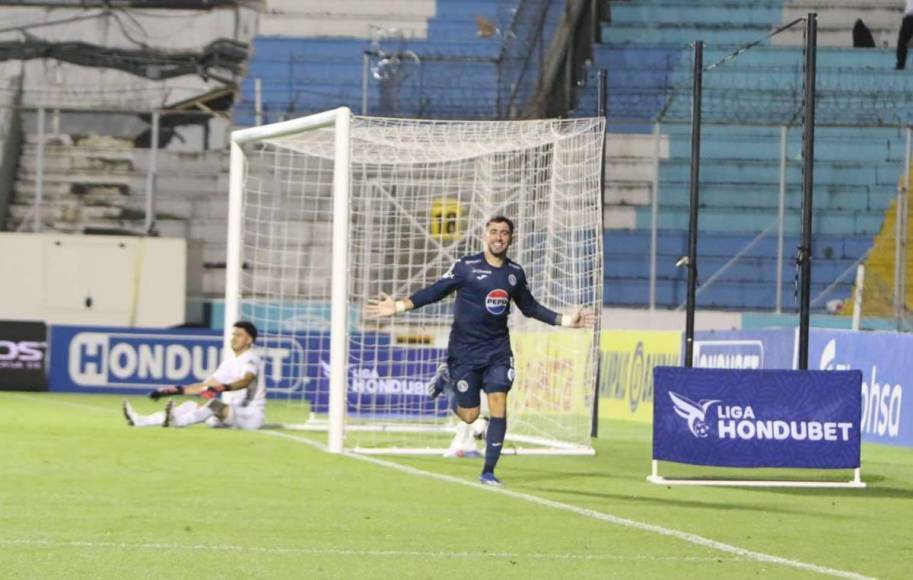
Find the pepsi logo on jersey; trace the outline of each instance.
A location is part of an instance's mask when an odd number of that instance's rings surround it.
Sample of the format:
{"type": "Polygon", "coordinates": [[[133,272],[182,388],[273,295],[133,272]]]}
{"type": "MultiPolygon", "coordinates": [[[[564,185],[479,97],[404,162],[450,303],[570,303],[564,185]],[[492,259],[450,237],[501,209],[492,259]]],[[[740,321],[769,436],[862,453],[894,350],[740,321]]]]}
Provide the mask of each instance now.
{"type": "Polygon", "coordinates": [[[488,312],[494,315],[501,315],[506,311],[509,300],[509,296],[508,292],[502,289],[495,289],[488,293],[485,300],[485,307],[488,312]]]}

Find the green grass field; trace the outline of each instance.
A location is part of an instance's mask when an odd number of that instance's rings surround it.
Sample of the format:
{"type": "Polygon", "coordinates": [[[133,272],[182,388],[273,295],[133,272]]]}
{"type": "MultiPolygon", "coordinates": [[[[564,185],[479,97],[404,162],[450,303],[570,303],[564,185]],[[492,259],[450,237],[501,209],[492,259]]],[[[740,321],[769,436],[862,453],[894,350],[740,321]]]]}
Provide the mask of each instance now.
{"type": "MultiPolygon", "coordinates": [[[[650,430],[646,425],[601,423],[596,458],[504,457],[499,468],[506,492],[475,485],[480,460],[450,460],[436,457],[365,459],[327,454],[308,442],[324,442],[323,436],[268,430],[254,433],[196,427],[180,430],[126,428],[117,397],[3,392],[0,403],[0,578],[725,578],[762,576],[778,578],[827,576],[913,578],[913,450],[873,445],[863,446],[863,490],[734,489],[655,486],[644,481],[650,467],[650,430]]],[[[269,421],[290,420],[293,409],[268,408],[269,421]]],[[[138,410],[151,411],[154,404],[134,397],[138,410]]]]}

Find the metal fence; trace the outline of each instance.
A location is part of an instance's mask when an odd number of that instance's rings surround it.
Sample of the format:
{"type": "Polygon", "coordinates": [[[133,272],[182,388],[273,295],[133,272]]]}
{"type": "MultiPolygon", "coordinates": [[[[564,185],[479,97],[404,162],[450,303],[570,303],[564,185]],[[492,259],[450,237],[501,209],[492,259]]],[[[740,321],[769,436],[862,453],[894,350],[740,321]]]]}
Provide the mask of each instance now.
{"type": "Polygon", "coordinates": [[[198,191],[201,196],[219,194],[219,174],[227,169],[222,162],[230,123],[222,114],[199,111],[173,111],[85,110],[8,107],[0,109],[16,121],[16,139],[22,138],[16,151],[18,171],[10,176],[6,198],[9,213],[5,224],[7,229],[35,232],[58,228],[85,231],[85,227],[134,234],[154,235],[158,233],[158,217],[188,219],[187,211],[171,207],[187,205],[181,198],[194,191],[194,180],[211,182],[209,191],[198,191]],[[163,196],[174,198],[164,209],[159,207],[163,196]],[[183,188],[181,173],[189,186],[183,188]]]}

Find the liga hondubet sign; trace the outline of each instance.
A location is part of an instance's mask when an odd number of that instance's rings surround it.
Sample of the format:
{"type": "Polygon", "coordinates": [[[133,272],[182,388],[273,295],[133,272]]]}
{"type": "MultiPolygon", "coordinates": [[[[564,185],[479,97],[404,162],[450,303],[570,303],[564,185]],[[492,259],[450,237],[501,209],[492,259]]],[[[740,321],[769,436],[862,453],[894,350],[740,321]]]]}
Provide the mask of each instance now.
{"type": "Polygon", "coordinates": [[[860,466],[861,373],[857,370],[829,371],[690,369],[675,367],[657,367],[654,372],[653,459],[700,465],[733,467],[855,468],[860,466]]]}

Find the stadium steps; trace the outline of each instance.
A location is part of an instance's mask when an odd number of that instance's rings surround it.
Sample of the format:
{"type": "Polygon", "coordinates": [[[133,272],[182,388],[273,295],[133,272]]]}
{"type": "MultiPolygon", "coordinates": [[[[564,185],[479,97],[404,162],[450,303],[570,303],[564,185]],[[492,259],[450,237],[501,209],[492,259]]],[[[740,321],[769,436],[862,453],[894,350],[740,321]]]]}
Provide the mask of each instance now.
{"type": "MultiPolygon", "coordinates": [[[[776,262],[777,240],[775,232],[756,241],[752,235],[740,233],[701,232],[698,243],[699,282],[706,280],[738,253],[754,241],[752,247],[698,297],[699,306],[736,310],[751,308],[770,311],[776,304],[776,262]]],[[[644,306],[649,292],[649,268],[650,232],[641,230],[629,231],[607,231],[605,237],[606,267],[604,284],[606,302],[630,306],[644,306]]],[[[849,271],[849,275],[826,297],[837,297],[850,294],[853,264],[866,252],[871,242],[839,235],[823,234],[816,236],[813,248],[813,297],[817,297],[833,280],[849,271]]],[[[657,240],[657,306],[662,307],[676,307],[685,300],[687,272],[674,266],[679,257],[687,253],[687,235],[685,231],[659,230],[657,240]]],[[[791,234],[784,237],[784,253],[782,298],[784,307],[794,309],[794,266],[791,255],[799,240],[797,235],[791,234]]]]}
{"type": "MultiPolygon", "coordinates": [[[[771,225],[778,218],[775,211],[764,212],[741,207],[707,207],[700,210],[700,231],[744,232],[759,233],[771,225]]],[[[883,214],[857,210],[845,210],[815,209],[814,214],[813,233],[837,233],[851,235],[871,236],[880,229],[883,219],[883,214]]],[[[658,216],[658,227],[666,229],[687,229],[689,220],[689,206],[664,204],[658,216]]],[[[638,208],[636,224],[637,228],[649,228],[653,220],[648,208],[638,208]]],[[[800,231],[801,225],[797,215],[785,220],[784,227],[787,232],[794,233],[800,231]]]]}
{"type": "MultiPolygon", "coordinates": [[[[399,18],[414,23],[399,27],[405,37],[402,41],[388,37],[380,41],[381,49],[392,52],[407,50],[416,53],[423,62],[420,94],[419,81],[414,71],[398,92],[398,114],[438,118],[490,118],[497,115],[497,73],[492,62],[502,51],[501,29],[512,16],[516,2],[500,0],[401,0],[390,2],[345,0],[331,6],[310,0],[300,3],[287,0],[277,6],[275,15],[266,15],[263,26],[254,41],[254,54],[242,85],[242,97],[235,111],[235,123],[242,127],[254,123],[254,79],[261,79],[265,123],[346,105],[358,113],[362,108],[363,53],[372,47],[373,30],[389,28],[387,18],[399,18]],[[480,36],[477,16],[493,25],[497,31],[490,37],[480,36]],[[334,28],[333,19],[345,23],[345,30],[334,28]],[[358,31],[359,25],[369,32],[358,31]],[[295,26],[305,20],[306,26],[295,26]],[[281,19],[281,24],[268,24],[281,19]]],[[[379,83],[371,78],[367,98],[369,112],[382,111],[379,83]]]]}
{"type": "MultiPolygon", "coordinates": [[[[743,257],[728,267],[722,275],[724,280],[730,282],[743,282],[776,283],[776,261],[766,257],[743,257]]],[[[629,278],[649,278],[649,262],[638,256],[622,255],[613,255],[610,264],[612,277],[629,278]]],[[[818,261],[813,263],[812,278],[818,280],[834,280],[854,265],[854,259],[839,260],[818,261]]],[[[676,262],[687,253],[686,248],[683,253],[657,256],[657,274],[659,278],[671,280],[687,280],[687,273],[685,269],[675,267],[676,262]]],[[[728,264],[735,254],[722,257],[699,256],[699,269],[702,278],[706,279],[728,264]]],[[[784,259],[782,274],[782,280],[793,280],[795,269],[791,256],[784,259]]]]}
{"type": "MultiPolygon", "coordinates": [[[[821,234],[815,237],[812,254],[814,260],[845,259],[857,260],[871,247],[871,242],[858,238],[832,234],[821,234]]],[[[625,254],[649,254],[651,239],[650,231],[641,230],[625,231],[621,230],[606,230],[603,238],[606,255],[625,254]]],[[[743,233],[710,232],[699,237],[699,256],[731,257],[754,239],[754,235],[743,233]]],[[[658,255],[680,256],[687,253],[687,232],[680,230],[659,230],[657,240],[658,255]]],[[[760,257],[775,256],[777,248],[777,240],[775,235],[770,235],[761,239],[745,256],[750,257],[760,257]]],[[[786,235],[784,241],[785,248],[794,248],[798,245],[799,237],[795,235],[786,235]]]]}
{"type": "Polygon", "coordinates": [[[393,0],[386,2],[375,0],[343,0],[330,4],[314,0],[270,0],[267,11],[261,14],[258,29],[260,34],[293,37],[299,36],[314,37],[347,37],[369,39],[377,28],[396,28],[407,37],[423,38],[427,37],[427,21],[436,11],[435,0],[393,0]]]}
{"type": "MultiPolygon", "coordinates": [[[[756,40],[777,26],[813,10],[819,12],[818,96],[838,94],[842,99],[872,102],[872,123],[905,115],[913,89],[913,76],[893,71],[893,46],[902,6],[882,0],[864,4],[844,1],[753,2],[725,0],[696,0],[687,6],[668,0],[641,0],[611,5],[612,22],[603,24],[603,44],[595,46],[593,60],[579,94],[575,115],[588,116],[596,113],[596,72],[605,68],[609,75],[610,131],[637,132],[650,139],[651,122],[667,104],[667,96],[672,89],[685,96],[678,109],[687,109],[691,69],[691,49],[686,44],[698,38],[705,41],[704,63],[715,63],[746,42],[756,40]],[[850,49],[852,25],[861,16],[874,30],[887,25],[891,30],[888,48],[850,49]],[[871,100],[874,89],[886,98],[871,100]]],[[[820,127],[822,117],[833,123],[839,119],[823,99],[816,132],[815,211],[816,248],[824,238],[830,256],[836,254],[833,236],[843,237],[854,249],[831,266],[815,266],[815,279],[838,276],[871,246],[873,236],[884,226],[884,212],[891,205],[904,161],[904,135],[897,129],[820,127]]],[[[700,253],[715,236],[729,241],[724,246],[729,257],[776,218],[779,187],[780,128],[719,125],[705,124],[702,132],[700,253]],[[744,242],[730,236],[745,236],[744,242]]],[[[770,90],[768,98],[794,90],[801,78],[802,50],[786,36],[778,36],[705,74],[705,121],[713,118],[716,93],[744,101],[770,90]]],[[[687,222],[690,164],[690,131],[686,116],[673,107],[669,114],[681,116],[684,124],[662,124],[660,130],[669,143],[669,157],[659,160],[660,227],[677,229],[677,236],[664,229],[659,237],[674,239],[678,247],[659,260],[673,260],[683,253],[687,222]]],[[[718,307],[773,307],[773,302],[762,304],[775,290],[775,233],[766,237],[752,253],[761,252],[750,268],[737,265],[701,298],[718,307]],[[764,282],[750,276],[753,267],[759,269],[764,282]],[[752,282],[771,286],[765,290],[750,286],[752,282]]],[[[631,246],[631,255],[649,256],[649,248],[634,242],[642,234],[649,241],[650,193],[611,184],[607,174],[607,225],[623,228],[612,232],[626,237],[611,243],[631,246]],[[608,201],[614,198],[621,201],[615,208],[608,201]],[[630,225],[631,211],[637,218],[630,225]]],[[[618,292],[606,293],[607,301],[633,305],[645,303],[646,285],[636,258],[611,255],[606,241],[606,288],[613,284],[612,261],[619,263],[618,292]]],[[[798,209],[801,203],[802,131],[795,127],[787,135],[787,238],[798,232],[798,209]]],[[[667,270],[665,285],[658,290],[668,306],[678,300],[683,272],[667,270]]],[[[631,166],[611,162],[606,165],[622,173],[631,166]]],[[[848,294],[850,286],[845,280],[836,291],[848,294]]],[[[796,243],[786,242],[790,254],[796,243]]]]}
{"type": "MultiPolygon", "coordinates": [[[[868,0],[864,2],[849,0],[795,0],[785,3],[782,21],[788,22],[811,13],[818,13],[818,46],[837,46],[852,47],[852,29],[857,19],[862,19],[871,32],[877,47],[896,47],[897,36],[901,21],[903,4],[892,0],[868,0]]],[[[799,26],[797,30],[790,29],[772,39],[774,44],[801,46],[803,42],[803,28],[799,26]]],[[[885,63],[889,66],[893,66],[893,58],[885,63]]]]}
{"type": "MultiPolygon", "coordinates": [[[[776,284],[751,282],[724,282],[718,281],[696,298],[697,309],[739,310],[768,311],[774,310],[776,303],[776,284]]],[[[604,302],[615,306],[634,307],[645,307],[649,293],[649,282],[644,279],[613,278],[604,283],[604,302]]],[[[656,306],[660,308],[677,308],[685,303],[687,290],[686,280],[678,281],[658,280],[656,286],[656,306]]],[[[840,298],[840,293],[847,294],[850,287],[841,287],[824,295],[828,288],[828,284],[812,282],[811,293],[814,310],[821,310],[829,296],[840,298]]],[[[798,311],[798,304],[794,297],[794,284],[791,280],[782,284],[781,298],[784,311],[798,311]]]]}

